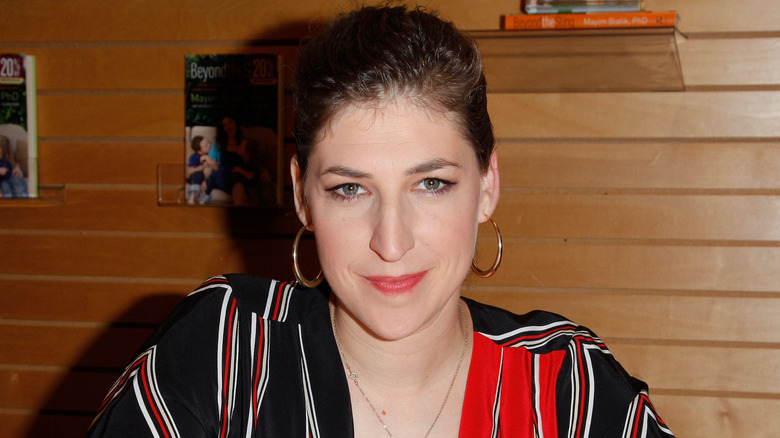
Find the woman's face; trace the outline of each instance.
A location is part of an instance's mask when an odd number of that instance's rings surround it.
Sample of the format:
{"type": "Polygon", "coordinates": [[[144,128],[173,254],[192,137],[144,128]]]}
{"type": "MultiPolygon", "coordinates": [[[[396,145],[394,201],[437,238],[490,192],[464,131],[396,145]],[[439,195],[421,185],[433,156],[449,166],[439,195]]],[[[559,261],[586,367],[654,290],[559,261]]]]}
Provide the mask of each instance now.
{"type": "Polygon", "coordinates": [[[322,270],[343,308],[378,337],[385,339],[399,339],[421,331],[435,320],[445,308],[455,309],[462,283],[469,271],[475,245],[478,222],[483,222],[494,210],[498,197],[498,171],[495,156],[491,157],[490,167],[486,173],[480,171],[472,146],[461,136],[456,124],[439,113],[421,110],[405,100],[399,100],[380,109],[348,107],[334,119],[310,154],[305,183],[301,184],[296,160],[292,165],[299,218],[313,228],[322,270]]]}
{"type": "Polygon", "coordinates": [[[235,135],[237,131],[237,124],[235,120],[229,117],[224,117],[222,120],[222,126],[224,130],[227,134],[229,136],[235,136],[235,135]]]}

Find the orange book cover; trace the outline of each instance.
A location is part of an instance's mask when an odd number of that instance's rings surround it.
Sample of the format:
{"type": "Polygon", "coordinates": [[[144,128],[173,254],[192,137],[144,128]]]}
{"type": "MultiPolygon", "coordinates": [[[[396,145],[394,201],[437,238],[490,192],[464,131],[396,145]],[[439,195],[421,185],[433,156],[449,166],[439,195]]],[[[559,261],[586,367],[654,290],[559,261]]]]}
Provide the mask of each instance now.
{"type": "Polygon", "coordinates": [[[674,27],[677,22],[677,14],[673,11],[666,11],[662,12],[626,12],[604,13],[570,14],[522,14],[504,15],[503,20],[503,29],[510,30],[539,30],[562,29],[589,29],[622,28],[667,27],[674,27]]]}

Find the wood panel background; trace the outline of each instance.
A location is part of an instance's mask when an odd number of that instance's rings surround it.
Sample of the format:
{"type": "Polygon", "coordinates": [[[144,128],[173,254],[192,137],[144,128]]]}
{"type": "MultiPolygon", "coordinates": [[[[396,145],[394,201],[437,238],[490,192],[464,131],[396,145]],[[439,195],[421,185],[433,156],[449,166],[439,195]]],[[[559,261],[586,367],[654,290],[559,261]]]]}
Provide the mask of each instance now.
{"type": "MultiPolygon", "coordinates": [[[[780,429],[780,227],[780,8],[773,0],[645,0],[648,10],[677,10],[681,16],[678,44],[686,92],[491,94],[490,107],[499,140],[503,196],[496,217],[507,240],[503,268],[490,280],[470,280],[464,294],[520,312],[539,307],[561,313],[599,332],[625,367],[648,383],[660,414],[680,437],[770,437],[780,429]]],[[[216,208],[158,207],[156,200],[156,164],[183,163],[183,56],[187,53],[244,51],[264,42],[303,36],[309,26],[353,5],[353,1],[196,1],[0,0],[0,51],[21,51],[38,56],[40,181],[61,200],[45,207],[0,203],[0,437],[81,437],[107,388],[151,329],[183,295],[212,273],[243,271],[285,279],[292,277],[287,255],[298,223],[291,214],[216,208]]],[[[500,15],[518,11],[518,0],[425,1],[466,30],[498,29],[500,15]]],[[[479,244],[482,254],[492,254],[492,239],[486,228],[479,244]]]]}

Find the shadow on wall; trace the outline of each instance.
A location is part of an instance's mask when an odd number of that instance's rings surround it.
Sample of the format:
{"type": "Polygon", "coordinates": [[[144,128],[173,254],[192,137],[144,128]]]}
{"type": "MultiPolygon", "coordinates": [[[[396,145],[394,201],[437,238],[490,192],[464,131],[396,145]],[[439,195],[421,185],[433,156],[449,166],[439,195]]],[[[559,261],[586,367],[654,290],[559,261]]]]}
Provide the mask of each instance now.
{"type": "MultiPolygon", "coordinates": [[[[157,325],[182,299],[188,291],[161,291],[155,295],[142,299],[116,317],[81,354],[79,358],[67,369],[54,389],[39,406],[38,412],[22,436],[26,438],[56,437],[60,438],[83,437],[104,397],[124,368],[137,354],[141,346],[157,325]]],[[[224,208],[226,229],[234,249],[241,254],[243,272],[292,281],[291,249],[294,237],[301,225],[293,208],[290,186],[285,191],[286,202],[284,208],[240,207],[224,208]]],[[[299,38],[312,33],[322,25],[313,21],[288,23],[258,35],[252,42],[251,46],[266,45],[273,40],[299,38]]],[[[307,233],[301,245],[301,265],[305,272],[315,273],[319,269],[311,233],[307,233]]],[[[289,163],[284,163],[285,172],[289,167],[289,163]]],[[[199,285],[193,284],[191,290],[199,285]]]]}
{"type": "Polygon", "coordinates": [[[160,290],[158,294],[142,299],[116,317],[81,354],[77,361],[66,371],[54,390],[40,406],[39,410],[24,436],[28,438],[56,437],[60,438],[79,437],[84,436],[100,404],[108,391],[124,368],[135,356],[142,343],[153,331],[155,325],[154,321],[159,321],[175,307],[182,299],[182,294],[160,290]]]}
{"type": "MultiPolygon", "coordinates": [[[[302,225],[295,211],[289,167],[289,161],[295,154],[295,140],[289,136],[293,127],[287,126],[284,140],[285,148],[282,166],[284,174],[283,206],[278,209],[271,207],[242,207],[226,208],[226,221],[236,251],[241,253],[244,264],[243,273],[263,276],[285,281],[294,279],[291,258],[292,245],[296,234],[302,225]]],[[[273,45],[274,40],[293,39],[300,40],[303,45],[307,36],[317,34],[324,26],[325,22],[312,20],[308,22],[292,22],[260,34],[252,41],[251,46],[273,45]]],[[[313,242],[313,234],[307,232],[302,238],[299,254],[300,265],[303,271],[315,276],[320,269],[313,242]]],[[[286,58],[284,76],[285,84],[287,121],[292,111],[290,107],[291,80],[294,74],[295,59],[286,58]]]]}

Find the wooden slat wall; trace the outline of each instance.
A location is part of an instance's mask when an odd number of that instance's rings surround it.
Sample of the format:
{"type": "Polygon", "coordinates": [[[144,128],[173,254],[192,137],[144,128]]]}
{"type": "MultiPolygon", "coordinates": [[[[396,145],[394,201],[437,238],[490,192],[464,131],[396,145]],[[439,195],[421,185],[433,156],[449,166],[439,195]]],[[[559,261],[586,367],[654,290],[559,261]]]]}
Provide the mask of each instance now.
{"type": "MultiPolygon", "coordinates": [[[[652,397],[661,415],[680,437],[773,437],[780,428],[780,379],[780,272],[780,66],[780,9],[774,0],[707,0],[645,0],[649,10],[679,10],[681,19],[678,43],[687,91],[668,93],[562,93],[490,95],[490,107],[500,142],[502,200],[495,216],[506,238],[505,261],[499,274],[488,280],[470,280],[464,294],[520,312],[539,307],[564,314],[600,333],[626,368],[650,384],[652,397]]],[[[0,437],[82,436],[102,395],[152,327],[199,281],[214,273],[242,271],[282,278],[292,278],[287,256],[297,223],[293,215],[218,208],[159,207],[156,202],[156,163],[183,163],[183,54],[198,52],[244,51],[254,41],[298,37],[312,23],[324,20],[354,2],[228,0],[221,2],[130,0],[124,2],[0,0],[0,51],[22,51],[38,56],[40,183],[63,186],[64,203],[46,207],[0,206],[0,420],[0,437]]],[[[517,11],[518,0],[426,2],[466,29],[497,29],[500,15],[517,11]]],[[[485,228],[479,252],[492,255],[492,239],[485,228]]]]}

